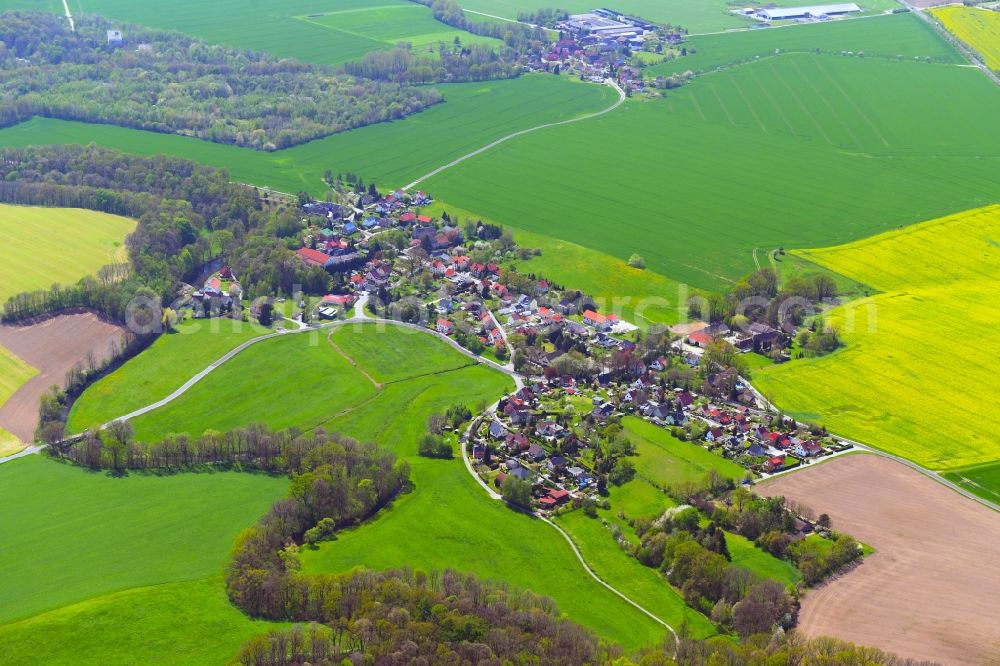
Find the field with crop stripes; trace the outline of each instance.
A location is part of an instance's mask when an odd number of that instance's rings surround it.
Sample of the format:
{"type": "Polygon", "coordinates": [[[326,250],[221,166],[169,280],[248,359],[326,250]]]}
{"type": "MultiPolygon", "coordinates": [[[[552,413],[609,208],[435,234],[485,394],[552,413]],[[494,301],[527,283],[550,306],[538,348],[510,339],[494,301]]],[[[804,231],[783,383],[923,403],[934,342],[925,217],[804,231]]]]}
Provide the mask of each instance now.
{"type": "Polygon", "coordinates": [[[135,228],[136,222],[130,219],[89,210],[0,205],[0,304],[16,293],[48,288],[55,283],[70,284],[108,264],[125,259],[124,239],[135,228]],[[44,239],[61,239],[61,242],[49,242],[44,239]]]}
{"type": "Polygon", "coordinates": [[[330,30],[330,40],[349,43],[353,40],[367,40],[367,51],[381,50],[393,47],[400,42],[410,43],[417,54],[437,53],[436,45],[443,42],[451,47],[456,37],[465,45],[476,43],[498,47],[503,44],[498,40],[476,35],[450,27],[434,19],[430,10],[425,6],[404,0],[369,0],[366,7],[358,7],[296,17],[300,20],[330,30]]]}
{"type": "Polygon", "coordinates": [[[441,199],[526,230],[554,236],[625,259],[638,251],[649,269],[701,288],[720,289],[753,269],[753,247],[817,247],[846,241],[1000,199],[1000,186],[990,174],[1000,168],[1000,127],[989,123],[955,123],[954,118],[1000,115],[1000,91],[974,69],[931,64],[794,54],[699,78],[660,101],[634,101],[600,118],[527,135],[432,178],[423,186],[441,199]]]}
{"type": "Polygon", "coordinates": [[[840,330],[846,347],[830,355],[813,359],[802,359],[756,372],[755,384],[782,408],[802,419],[819,422],[835,432],[910,459],[932,469],[947,470],[993,461],[1000,457],[1000,445],[987,425],[1000,417],[1000,403],[993,399],[1000,362],[994,351],[1000,347],[993,294],[1000,269],[1000,206],[992,206],[909,227],[843,246],[803,252],[808,259],[870,285],[883,293],[834,309],[829,321],[840,330]]]}
{"type": "Polygon", "coordinates": [[[688,38],[683,44],[689,54],[643,69],[646,78],[689,71],[699,73],[773,56],[778,52],[818,52],[838,55],[842,52],[863,53],[865,58],[922,59],[930,58],[935,62],[952,63],[962,62],[959,54],[936,34],[930,26],[911,14],[900,14],[855,21],[837,21],[800,25],[789,28],[771,28],[721,34],[696,35],[688,38]]]}
{"type": "Polygon", "coordinates": [[[942,22],[946,28],[978,53],[989,68],[1000,72],[1000,13],[980,8],[960,6],[948,6],[933,9],[931,13],[942,22]]]}
{"type": "MultiPolygon", "coordinates": [[[[321,64],[336,64],[359,58],[368,52],[390,48],[398,41],[427,44],[440,38],[450,43],[457,33],[463,40],[478,41],[483,39],[434,21],[429,8],[399,0],[337,0],[336,4],[325,0],[286,0],[280,3],[250,2],[243,0],[215,0],[208,2],[193,0],[177,0],[167,3],[134,2],[130,0],[69,0],[68,5],[74,15],[89,13],[163,29],[177,30],[211,43],[264,52],[321,64]],[[383,23],[410,24],[405,30],[378,31],[374,26],[383,23]],[[343,29],[338,29],[338,20],[318,18],[333,10],[343,18],[343,29]],[[404,21],[401,16],[394,19],[386,11],[402,7],[409,17],[404,21]]],[[[0,0],[0,9],[47,10],[62,15],[63,7],[59,0],[0,0]]]]}

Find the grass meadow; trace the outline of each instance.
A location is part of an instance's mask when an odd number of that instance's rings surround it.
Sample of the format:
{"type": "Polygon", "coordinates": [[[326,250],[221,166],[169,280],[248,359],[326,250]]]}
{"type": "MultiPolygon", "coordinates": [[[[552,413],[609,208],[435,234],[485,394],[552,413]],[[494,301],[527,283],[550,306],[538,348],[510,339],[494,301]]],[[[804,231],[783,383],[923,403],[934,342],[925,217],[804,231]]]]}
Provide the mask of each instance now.
{"type": "Polygon", "coordinates": [[[749,570],[761,577],[776,580],[786,585],[797,583],[802,579],[801,574],[791,562],[777,558],[761,549],[756,547],[753,542],[738,534],[726,532],[725,536],[727,547],[730,553],[732,564],[749,570]]]}
{"type": "Polygon", "coordinates": [[[190,378],[240,344],[270,331],[254,324],[225,319],[193,320],[188,319],[178,325],[175,332],[163,334],[146,350],[126,363],[120,368],[91,385],[74,403],[69,414],[68,431],[74,433],[95,428],[109,421],[164,398],[182,385],[190,378]]]}
{"type": "Polygon", "coordinates": [[[745,471],[741,466],[709,451],[696,443],[680,441],[672,436],[669,431],[638,417],[625,417],[622,421],[624,433],[635,446],[637,455],[633,460],[638,475],[662,487],[666,487],[685,482],[701,482],[710,470],[715,470],[724,477],[739,482],[744,478],[745,471]]]}
{"type": "Polygon", "coordinates": [[[136,221],[127,218],[83,209],[29,207],[0,204],[0,304],[16,293],[49,288],[53,283],[71,284],[105,265],[125,259],[124,239],[136,227],[136,221]]]}
{"type": "Polygon", "coordinates": [[[993,462],[943,473],[942,476],[952,482],[981,497],[995,503],[1000,504],[1000,463],[993,462]]]}
{"type": "Polygon", "coordinates": [[[936,7],[931,13],[943,23],[946,28],[962,41],[978,53],[988,67],[996,71],[1000,71],[1000,13],[981,8],[960,6],[936,7]]]}
{"type": "Polygon", "coordinates": [[[33,666],[37,664],[76,666],[130,666],[134,664],[174,664],[214,666],[229,662],[247,639],[282,625],[249,619],[229,602],[221,576],[134,588],[95,597],[19,621],[0,626],[0,639],[4,646],[3,663],[9,666],[33,666]]]}
{"type": "Polygon", "coordinates": [[[932,28],[912,14],[899,14],[861,20],[836,21],[718,34],[697,35],[688,38],[684,44],[689,54],[644,69],[644,76],[652,77],[690,71],[701,73],[774,56],[777,52],[812,52],[839,53],[844,51],[863,52],[866,58],[932,58],[935,62],[962,63],[961,56],[949,45],[938,37],[932,28]]]}
{"type": "Polygon", "coordinates": [[[171,433],[186,433],[196,437],[208,430],[224,431],[253,422],[266,424],[274,430],[294,426],[313,429],[340,412],[376,395],[376,388],[326,342],[326,331],[313,334],[288,335],[257,343],[211,373],[176,400],[154,411],[132,419],[138,439],[152,441],[171,433]]]}
{"type": "Polygon", "coordinates": [[[703,615],[687,606],[682,597],[657,570],[645,566],[621,549],[608,528],[597,518],[589,518],[581,511],[574,511],[557,517],[554,521],[570,534],[584,558],[593,569],[599,572],[602,578],[648,610],[667,622],[676,629],[686,622],[691,635],[698,638],[714,635],[716,631],[712,623],[703,615]]]}
{"type": "Polygon", "coordinates": [[[4,548],[0,560],[0,623],[7,624],[30,616],[131,588],[220,576],[227,556],[238,533],[258,519],[285,490],[288,480],[253,474],[229,473],[192,473],[161,477],[133,474],[118,479],[33,455],[0,466],[0,483],[6,499],[0,512],[0,530],[4,535],[4,548]]]}
{"type": "Polygon", "coordinates": [[[988,425],[1000,417],[1000,405],[989,397],[994,393],[1000,365],[994,351],[1000,347],[993,298],[1000,267],[1000,205],[937,219],[842,246],[801,252],[804,258],[872,286],[882,293],[837,307],[828,318],[839,330],[846,346],[826,357],[799,360],[755,372],[755,385],[776,403],[800,419],[821,422],[832,431],[907,458],[934,470],[950,470],[997,460],[1000,448],[988,425]],[[960,332],[952,343],[945,332],[960,332]]]}

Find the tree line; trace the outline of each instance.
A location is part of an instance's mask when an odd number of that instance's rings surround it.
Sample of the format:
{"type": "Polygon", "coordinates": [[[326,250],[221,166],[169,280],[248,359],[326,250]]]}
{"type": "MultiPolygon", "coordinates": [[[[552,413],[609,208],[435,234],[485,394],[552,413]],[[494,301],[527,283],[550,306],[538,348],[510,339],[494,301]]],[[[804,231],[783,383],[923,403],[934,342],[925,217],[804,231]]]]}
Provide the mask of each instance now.
{"type": "Polygon", "coordinates": [[[293,475],[287,498],[275,502],[267,514],[238,537],[224,581],[230,600],[250,617],[275,620],[328,622],[337,618],[344,599],[338,576],[301,575],[298,554],[309,532],[314,537],[318,528],[331,537],[338,529],[361,522],[382,508],[409,485],[409,465],[390,452],[339,435],[318,435],[321,443],[315,443],[299,462],[299,469],[293,475]]]}
{"type": "Polygon", "coordinates": [[[296,207],[264,199],[256,189],[231,182],[228,172],[170,156],[140,157],[90,145],[0,149],[0,202],[51,207],[77,207],[136,218],[139,224],[126,241],[130,270],[105,269],[72,285],[55,285],[49,289],[13,295],[3,307],[0,322],[19,321],[70,308],[89,308],[116,322],[138,324],[141,329],[157,329],[162,316],[161,306],[173,302],[181,282],[196,278],[206,263],[221,256],[238,273],[247,296],[291,294],[297,284],[307,293],[325,293],[334,283],[332,276],[320,268],[307,266],[295,256],[303,229],[296,207]],[[145,302],[149,307],[130,311],[128,305],[145,302]]]}
{"type": "Polygon", "coordinates": [[[138,129],[194,136],[204,140],[263,150],[277,150],[331,134],[379,122],[402,118],[443,100],[437,90],[421,89],[378,81],[357,79],[327,66],[308,64],[259,53],[206,44],[179,33],[130,24],[121,25],[91,14],[76,17],[76,32],[69,32],[63,19],[49,13],[19,12],[0,13],[0,126],[13,125],[37,115],[74,121],[109,123],[138,129]],[[106,31],[120,28],[125,43],[120,47],[108,44],[106,31]]]}

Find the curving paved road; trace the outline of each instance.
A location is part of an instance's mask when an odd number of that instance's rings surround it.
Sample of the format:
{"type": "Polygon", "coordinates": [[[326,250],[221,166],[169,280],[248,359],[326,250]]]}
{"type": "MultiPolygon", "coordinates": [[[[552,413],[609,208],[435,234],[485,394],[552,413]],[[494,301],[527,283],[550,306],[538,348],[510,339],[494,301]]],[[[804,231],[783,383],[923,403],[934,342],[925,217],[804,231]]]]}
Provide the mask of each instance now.
{"type": "MultiPolygon", "coordinates": [[[[668,630],[675,640],[675,657],[679,638],[677,633],[671,625],[653,613],[601,578],[588,564],[571,537],[566,531],[553,521],[537,512],[531,512],[511,506],[512,509],[539,519],[559,532],[568,543],[572,551],[583,568],[595,581],[668,630]]],[[[473,420],[467,429],[460,447],[464,465],[471,476],[486,492],[492,500],[502,500],[502,496],[492,488],[475,472],[468,454],[467,444],[472,433],[484,418],[491,419],[499,403],[494,403],[481,415],[473,420]]]]}
{"type": "Polygon", "coordinates": [[[609,107],[600,111],[561,121],[547,123],[515,132],[494,141],[482,147],[464,155],[420,177],[401,189],[410,190],[426,180],[446,170],[451,168],[468,159],[483,153],[511,139],[546,128],[570,124],[594,118],[611,112],[618,108],[626,99],[625,91],[612,79],[606,79],[605,84],[614,88],[619,93],[619,99],[609,107]]]}

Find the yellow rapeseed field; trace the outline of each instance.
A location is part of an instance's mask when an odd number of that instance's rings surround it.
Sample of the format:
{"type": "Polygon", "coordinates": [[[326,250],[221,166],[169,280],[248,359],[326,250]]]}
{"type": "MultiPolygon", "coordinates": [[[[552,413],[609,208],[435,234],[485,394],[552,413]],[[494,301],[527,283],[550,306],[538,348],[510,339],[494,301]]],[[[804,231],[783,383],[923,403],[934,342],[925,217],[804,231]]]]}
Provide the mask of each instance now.
{"type": "Polygon", "coordinates": [[[946,6],[933,9],[932,13],[943,23],[948,30],[980,54],[987,66],[994,70],[1000,71],[1000,12],[979,8],[960,6],[946,6]]]}
{"type": "Polygon", "coordinates": [[[1000,273],[1000,206],[990,206],[923,223],[842,246],[796,252],[807,259],[870,286],[882,293],[841,306],[830,312],[830,320],[839,330],[846,347],[829,356],[795,361],[755,372],[755,384],[778,405],[800,418],[820,422],[835,432],[907,458],[933,469],[948,469],[1000,459],[1000,444],[994,425],[1000,418],[1000,318],[996,296],[1000,273]]]}

